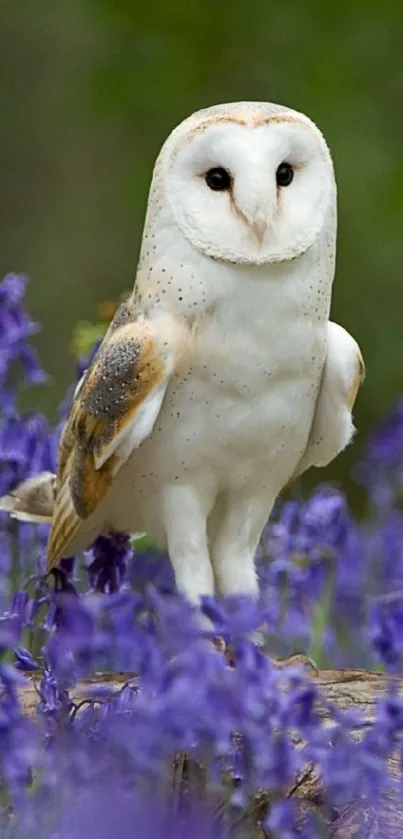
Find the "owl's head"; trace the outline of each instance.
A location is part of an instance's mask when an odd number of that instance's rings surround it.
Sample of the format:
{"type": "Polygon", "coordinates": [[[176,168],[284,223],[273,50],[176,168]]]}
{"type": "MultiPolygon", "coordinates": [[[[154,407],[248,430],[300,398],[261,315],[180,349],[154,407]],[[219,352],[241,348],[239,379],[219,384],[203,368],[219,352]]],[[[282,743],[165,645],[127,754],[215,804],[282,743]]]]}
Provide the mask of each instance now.
{"type": "Polygon", "coordinates": [[[164,144],[156,165],[151,195],[153,208],[164,206],[169,215],[191,245],[200,252],[215,259],[233,263],[260,264],[292,259],[308,250],[320,233],[329,216],[335,217],[335,188],[332,161],[324,138],[313,122],[305,115],[284,107],[265,103],[232,103],[198,111],[178,126],[164,144]]]}

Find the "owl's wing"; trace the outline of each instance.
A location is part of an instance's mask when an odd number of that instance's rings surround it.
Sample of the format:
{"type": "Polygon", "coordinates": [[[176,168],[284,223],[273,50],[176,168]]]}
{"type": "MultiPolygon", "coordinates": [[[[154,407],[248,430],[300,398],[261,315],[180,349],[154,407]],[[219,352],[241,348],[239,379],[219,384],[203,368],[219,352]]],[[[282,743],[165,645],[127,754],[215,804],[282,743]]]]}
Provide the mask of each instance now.
{"type": "Polygon", "coordinates": [[[170,377],[174,370],[180,338],[181,327],[170,318],[162,316],[153,320],[142,317],[114,328],[108,332],[96,355],[92,364],[77,387],[70,414],[60,440],[56,490],[51,530],[49,537],[47,567],[50,571],[57,563],[82,522],[94,511],[106,494],[119,470],[134,450],[150,435],[161,407],[170,377]]]}
{"type": "Polygon", "coordinates": [[[56,485],[56,475],[46,471],[25,480],[7,494],[0,498],[0,511],[8,512],[11,517],[21,521],[48,524],[52,522],[52,517],[56,485]]]}
{"type": "Polygon", "coordinates": [[[363,358],[358,344],[347,331],[333,322],[328,323],[328,350],[307,447],[291,479],[290,484],[311,466],[321,467],[327,465],[348,445],[354,434],[352,411],[360,385],[364,381],[365,369],[363,358]]]}

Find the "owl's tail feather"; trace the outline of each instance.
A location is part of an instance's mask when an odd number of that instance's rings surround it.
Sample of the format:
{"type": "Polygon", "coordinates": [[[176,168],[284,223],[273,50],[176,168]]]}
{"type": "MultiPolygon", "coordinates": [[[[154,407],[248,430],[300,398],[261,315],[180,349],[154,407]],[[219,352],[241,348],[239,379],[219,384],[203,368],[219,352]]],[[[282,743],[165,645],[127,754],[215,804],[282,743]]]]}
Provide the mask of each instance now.
{"type": "Polygon", "coordinates": [[[46,523],[50,524],[52,520],[55,499],[56,483],[56,475],[50,472],[43,472],[38,475],[24,481],[8,494],[0,498],[0,511],[5,511],[9,513],[11,517],[25,522],[46,523]]]}

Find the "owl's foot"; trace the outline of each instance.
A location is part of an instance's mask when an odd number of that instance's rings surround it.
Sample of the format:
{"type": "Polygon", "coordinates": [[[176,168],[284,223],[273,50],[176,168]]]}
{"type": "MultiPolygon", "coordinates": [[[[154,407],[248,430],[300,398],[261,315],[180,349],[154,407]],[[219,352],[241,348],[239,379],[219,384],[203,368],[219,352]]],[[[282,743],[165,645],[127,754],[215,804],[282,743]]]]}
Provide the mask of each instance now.
{"type": "MultiPolygon", "coordinates": [[[[214,636],[213,643],[218,652],[222,654],[226,658],[228,663],[230,667],[235,667],[236,663],[236,656],[233,647],[231,643],[227,643],[223,638],[219,636],[214,636]]],[[[258,634],[253,633],[253,637],[249,636],[249,640],[253,642],[255,645],[264,650],[263,643],[263,639],[260,633],[258,634]]]]}
{"type": "Polygon", "coordinates": [[[223,638],[219,636],[215,636],[213,639],[213,644],[217,651],[225,657],[230,667],[235,667],[235,661],[234,652],[231,644],[227,644],[223,638]]]}
{"type": "Polygon", "coordinates": [[[310,657],[303,653],[296,653],[289,656],[283,658],[277,659],[273,659],[275,664],[280,667],[285,667],[297,665],[302,665],[308,668],[313,671],[316,676],[319,671],[314,661],[310,657]]]}
{"type": "MultiPolygon", "coordinates": [[[[290,666],[301,665],[309,669],[315,676],[319,672],[315,663],[310,657],[303,653],[295,653],[291,655],[283,658],[273,658],[273,663],[279,667],[286,667],[290,666]]],[[[213,644],[217,651],[225,657],[230,667],[235,667],[236,663],[236,659],[232,645],[227,643],[220,635],[213,638],[213,644]]],[[[265,652],[262,640],[262,636],[258,635],[260,637],[251,639],[265,652]]]]}

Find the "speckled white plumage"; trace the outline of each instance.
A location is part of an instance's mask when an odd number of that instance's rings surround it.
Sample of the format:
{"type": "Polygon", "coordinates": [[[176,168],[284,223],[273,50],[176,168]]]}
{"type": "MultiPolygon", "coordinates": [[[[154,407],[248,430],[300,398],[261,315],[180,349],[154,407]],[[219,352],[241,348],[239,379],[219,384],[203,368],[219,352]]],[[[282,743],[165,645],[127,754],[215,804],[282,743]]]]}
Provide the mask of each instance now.
{"type": "Polygon", "coordinates": [[[111,486],[94,511],[80,523],[64,553],[86,546],[100,530],[145,531],[169,551],[178,585],[194,603],[204,594],[258,593],[253,557],[259,537],[276,497],[289,480],[310,466],[328,462],[350,441],[353,431],[351,411],[358,385],[360,354],[354,339],[328,321],[334,270],[336,227],[336,192],[331,158],[322,135],[308,117],[281,106],[258,103],[235,103],[199,111],[174,130],[162,149],[154,171],[137,276],[132,301],[133,312],[151,322],[167,313],[186,332],[180,353],[173,352],[159,404],[151,395],[152,423],[141,417],[148,434],[139,434],[139,420],[135,418],[127,426],[125,454],[114,446],[121,459],[111,486]],[[222,167],[231,174],[231,189],[219,193],[208,188],[204,175],[213,167],[222,167]],[[288,187],[276,185],[276,169],[285,160],[293,166],[294,178],[288,187]]]}

